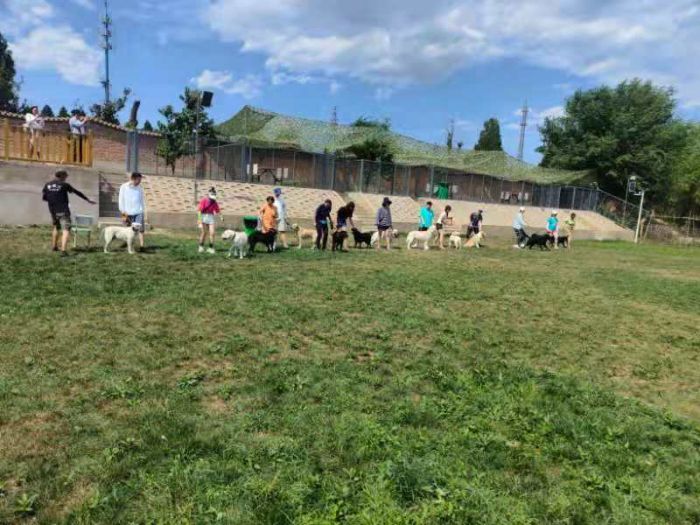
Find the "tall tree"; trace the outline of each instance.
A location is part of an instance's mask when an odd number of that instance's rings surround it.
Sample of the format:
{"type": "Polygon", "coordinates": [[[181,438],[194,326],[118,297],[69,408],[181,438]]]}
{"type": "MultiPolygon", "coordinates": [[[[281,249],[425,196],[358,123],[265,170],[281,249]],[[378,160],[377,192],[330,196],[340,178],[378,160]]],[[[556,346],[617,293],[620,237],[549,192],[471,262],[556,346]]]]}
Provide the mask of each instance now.
{"type": "Polygon", "coordinates": [[[9,50],[7,42],[1,33],[0,36],[0,110],[11,111],[17,111],[18,99],[18,87],[15,79],[16,73],[15,66],[11,51],[9,50]]]}
{"type": "Polygon", "coordinates": [[[41,116],[47,118],[54,117],[54,114],[52,109],[47,103],[41,110],[41,116]]]}
{"type": "Polygon", "coordinates": [[[180,111],[176,111],[171,104],[159,109],[160,114],[164,117],[165,122],[159,122],[158,127],[162,137],[158,144],[156,154],[161,157],[174,173],[176,161],[185,155],[194,153],[195,128],[199,130],[198,135],[200,139],[214,137],[213,120],[209,118],[204,108],[199,108],[198,102],[201,92],[185,88],[184,94],[179,97],[183,107],[180,111]]]}
{"type": "Polygon", "coordinates": [[[149,120],[146,120],[144,123],[143,127],[143,131],[151,132],[153,131],[153,127],[149,120]]]}
{"type": "Polygon", "coordinates": [[[61,106],[60,111],[59,109],[58,117],[63,118],[69,118],[70,116],[69,112],[68,111],[65,106],[61,106]]]}
{"type": "Polygon", "coordinates": [[[671,172],[671,182],[669,203],[674,214],[687,217],[700,217],[700,124],[690,124],[688,128],[688,134],[686,143],[673,160],[671,172]]]}
{"type": "Polygon", "coordinates": [[[455,129],[455,124],[454,119],[451,119],[446,132],[446,146],[449,151],[453,150],[453,145],[455,129]]]}
{"type": "Polygon", "coordinates": [[[89,108],[95,118],[109,123],[119,125],[120,123],[118,116],[119,112],[123,110],[131,93],[130,88],[125,88],[123,91],[122,96],[112,100],[107,104],[103,102],[94,104],[89,108]]]}
{"type": "Polygon", "coordinates": [[[484,126],[480,134],[478,142],[474,145],[474,150],[485,151],[503,151],[500,129],[500,125],[498,119],[495,118],[491,118],[484,122],[484,126]]]}
{"type": "Polygon", "coordinates": [[[603,86],[587,91],[578,91],[566,101],[564,116],[556,118],[547,118],[540,128],[543,144],[537,151],[543,154],[542,165],[548,167],[591,171],[602,188],[618,195],[624,194],[624,189],[630,176],[635,174],[643,178],[652,202],[661,202],[667,195],[670,188],[670,175],[673,156],[684,146],[687,129],[674,118],[675,102],[672,89],[657,87],[650,83],[635,79],[621,83],[616,87],[603,86]]]}

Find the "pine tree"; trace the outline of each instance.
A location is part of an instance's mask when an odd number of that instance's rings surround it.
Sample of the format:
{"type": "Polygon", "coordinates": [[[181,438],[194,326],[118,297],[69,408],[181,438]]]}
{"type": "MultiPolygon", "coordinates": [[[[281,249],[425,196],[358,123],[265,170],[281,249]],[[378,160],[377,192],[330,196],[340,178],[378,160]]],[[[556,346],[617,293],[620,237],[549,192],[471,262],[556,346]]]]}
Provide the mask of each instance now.
{"type": "Polygon", "coordinates": [[[503,149],[502,145],[499,120],[495,118],[491,118],[484,123],[484,127],[480,134],[479,139],[473,150],[484,151],[502,151],[503,149]]]}
{"type": "Polygon", "coordinates": [[[0,33],[0,110],[13,111],[17,111],[18,99],[17,89],[18,87],[15,78],[16,73],[15,66],[11,51],[9,50],[7,41],[0,33]]]}
{"type": "Polygon", "coordinates": [[[144,121],[143,130],[144,131],[152,132],[153,131],[153,127],[149,120],[144,121]]]}
{"type": "Polygon", "coordinates": [[[41,109],[41,113],[40,111],[42,117],[49,118],[54,117],[54,114],[52,108],[47,104],[41,109]]]}
{"type": "Polygon", "coordinates": [[[58,115],[59,118],[68,118],[71,116],[65,106],[61,106],[58,115]]]}

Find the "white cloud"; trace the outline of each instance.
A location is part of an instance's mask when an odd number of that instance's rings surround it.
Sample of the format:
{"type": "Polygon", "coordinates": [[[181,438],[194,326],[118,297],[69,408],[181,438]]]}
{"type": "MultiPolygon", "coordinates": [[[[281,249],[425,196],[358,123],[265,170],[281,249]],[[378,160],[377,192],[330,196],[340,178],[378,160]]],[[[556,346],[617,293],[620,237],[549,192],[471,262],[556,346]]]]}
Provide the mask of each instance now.
{"type": "Polygon", "coordinates": [[[250,74],[235,80],[230,72],[205,69],[200,75],[191,79],[191,81],[198,89],[210,89],[222,91],[225,93],[238,95],[246,99],[251,99],[257,97],[262,93],[263,81],[259,76],[250,74]]]}
{"type": "Polygon", "coordinates": [[[696,65],[700,52],[700,7],[697,0],[567,0],[433,0],[429,2],[422,0],[356,0],[352,2],[321,0],[213,0],[203,8],[205,22],[224,41],[241,43],[241,50],[262,53],[270,67],[302,75],[322,74],[328,76],[347,75],[384,88],[438,80],[473,64],[506,57],[601,82],[616,82],[628,77],[639,76],[675,84],[684,103],[700,105],[700,69],[696,65]]]}
{"type": "Polygon", "coordinates": [[[10,45],[16,62],[21,69],[34,70],[56,70],[64,80],[72,84],[94,86],[99,84],[100,76],[99,71],[102,59],[101,53],[96,49],[88,45],[81,35],[68,26],[61,25],[57,26],[42,26],[32,29],[25,35],[14,41],[10,45]]]}
{"type": "Polygon", "coordinates": [[[73,3],[77,5],[86,9],[93,10],[97,9],[94,0],[71,0],[73,3]]]}
{"type": "Polygon", "coordinates": [[[4,0],[0,5],[0,31],[10,36],[16,36],[20,35],[30,27],[43,23],[54,16],[55,12],[53,6],[45,0],[4,0]]]}

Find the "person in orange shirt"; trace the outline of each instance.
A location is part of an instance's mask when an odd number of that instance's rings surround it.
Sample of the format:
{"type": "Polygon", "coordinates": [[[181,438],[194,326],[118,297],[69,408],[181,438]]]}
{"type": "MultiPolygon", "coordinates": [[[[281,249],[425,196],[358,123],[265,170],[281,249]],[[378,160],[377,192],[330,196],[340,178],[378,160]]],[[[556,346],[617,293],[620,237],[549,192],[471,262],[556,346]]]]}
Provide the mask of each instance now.
{"type": "Polygon", "coordinates": [[[266,234],[272,231],[276,231],[278,218],[277,208],[274,206],[275,198],[269,195],[266,200],[266,204],[260,209],[259,216],[262,229],[262,233],[266,234]]]}

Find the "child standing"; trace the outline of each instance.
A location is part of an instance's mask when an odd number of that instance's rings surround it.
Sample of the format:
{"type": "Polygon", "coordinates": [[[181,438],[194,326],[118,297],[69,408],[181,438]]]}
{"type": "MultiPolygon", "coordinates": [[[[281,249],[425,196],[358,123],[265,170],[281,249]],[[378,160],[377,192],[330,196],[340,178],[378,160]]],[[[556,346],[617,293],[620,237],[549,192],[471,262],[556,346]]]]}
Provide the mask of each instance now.
{"type": "Polygon", "coordinates": [[[215,254],[214,244],[215,240],[216,216],[220,214],[220,208],[217,199],[216,189],[213,186],[209,191],[208,196],[203,198],[199,203],[198,208],[198,224],[200,231],[198,253],[204,253],[204,243],[208,231],[209,237],[209,247],[206,252],[210,254],[215,254]]]}
{"type": "Polygon", "coordinates": [[[547,220],[547,224],[546,229],[547,233],[553,240],[554,248],[558,249],[558,229],[559,220],[557,216],[558,212],[555,210],[553,210],[550,216],[547,220]]]}

